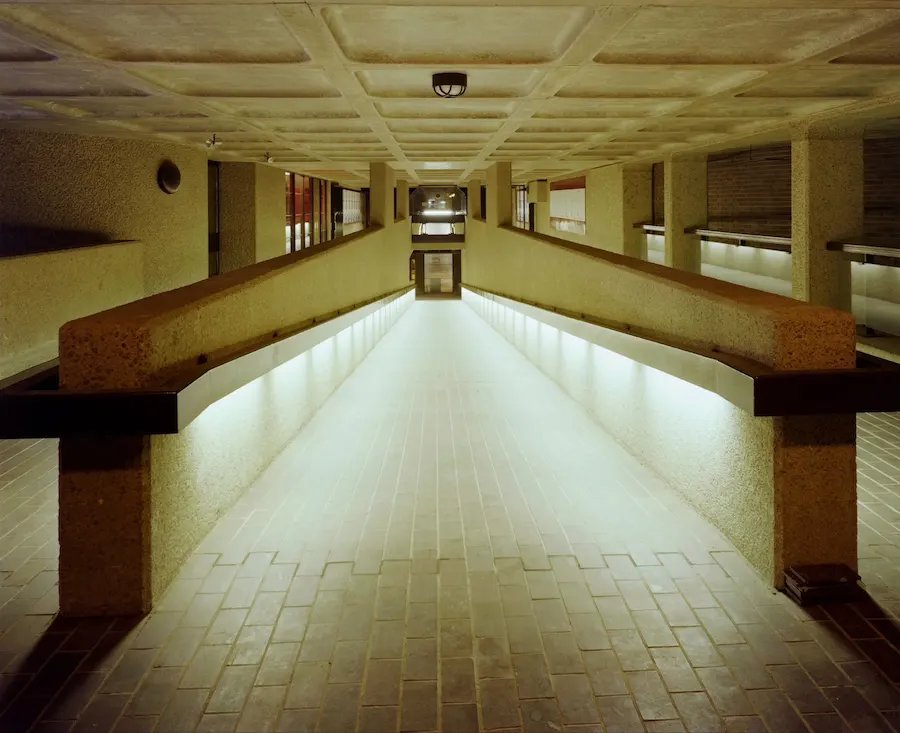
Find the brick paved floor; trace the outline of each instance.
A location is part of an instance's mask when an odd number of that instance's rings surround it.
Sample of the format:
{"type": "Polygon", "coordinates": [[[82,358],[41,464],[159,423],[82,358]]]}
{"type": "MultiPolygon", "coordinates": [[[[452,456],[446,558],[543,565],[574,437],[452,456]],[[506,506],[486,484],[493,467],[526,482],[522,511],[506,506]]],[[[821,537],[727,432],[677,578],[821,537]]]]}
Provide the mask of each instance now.
{"type": "Polygon", "coordinates": [[[165,600],[147,619],[56,620],[55,444],[51,441],[0,442],[0,731],[165,731],[574,731],[900,731],[900,626],[890,616],[900,611],[900,417],[879,414],[860,418],[860,534],[863,577],[880,602],[802,610],[766,588],[722,537],[617,445],[556,387],[460,302],[417,303],[189,559],[165,600]]]}

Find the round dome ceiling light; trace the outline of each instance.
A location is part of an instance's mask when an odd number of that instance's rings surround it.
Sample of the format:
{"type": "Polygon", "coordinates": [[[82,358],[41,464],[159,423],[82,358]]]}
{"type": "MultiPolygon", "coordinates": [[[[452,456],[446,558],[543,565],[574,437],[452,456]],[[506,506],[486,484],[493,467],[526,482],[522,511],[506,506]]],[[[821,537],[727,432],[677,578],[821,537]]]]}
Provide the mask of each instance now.
{"type": "Polygon", "coordinates": [[[432,82],[434,92],[440,97],[445,98],[454,98],[462,96],[467,91],[467,74],[458,72],[442,72],[433,75],[432,82]]]}

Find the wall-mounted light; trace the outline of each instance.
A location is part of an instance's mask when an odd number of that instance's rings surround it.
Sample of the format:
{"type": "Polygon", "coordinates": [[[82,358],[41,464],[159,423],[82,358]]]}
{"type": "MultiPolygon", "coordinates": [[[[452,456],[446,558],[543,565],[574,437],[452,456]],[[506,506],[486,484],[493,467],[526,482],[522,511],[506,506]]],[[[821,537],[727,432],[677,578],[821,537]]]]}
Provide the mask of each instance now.
{"type": "Polygon", "coordinates": [[[458,72],[444,72],[433,74],[432,80],[433,90],[439,97],[446,98],[454,98],[462,96],[467,91],[467,74],[458,72]]]}

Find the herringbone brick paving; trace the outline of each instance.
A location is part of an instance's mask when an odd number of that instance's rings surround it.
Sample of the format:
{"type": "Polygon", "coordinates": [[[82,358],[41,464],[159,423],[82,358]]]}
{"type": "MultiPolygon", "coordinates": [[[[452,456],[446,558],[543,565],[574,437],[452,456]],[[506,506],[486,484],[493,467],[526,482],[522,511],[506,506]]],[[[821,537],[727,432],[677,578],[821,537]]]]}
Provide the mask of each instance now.
{"type": "Polygon", "coordinates": [[[900,418],[891,414],[859,417],[860,567],[874,602],[802,609],[765,586],[724,538],[614,442],[553,384],[460,302],[417,303],[188,560],[163,603],[146,619],[57,620],[56,449],[54,441],[8,441],[0,451],[0,730],[55,732],[369,731],[900,731],[900,418]]]}

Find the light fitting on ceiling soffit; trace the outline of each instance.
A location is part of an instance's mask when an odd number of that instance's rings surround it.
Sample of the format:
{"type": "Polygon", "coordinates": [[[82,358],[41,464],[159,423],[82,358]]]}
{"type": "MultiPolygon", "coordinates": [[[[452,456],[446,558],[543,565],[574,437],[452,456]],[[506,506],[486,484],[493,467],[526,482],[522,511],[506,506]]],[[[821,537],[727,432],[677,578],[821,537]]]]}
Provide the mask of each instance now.
{"type": "Polygon", "coordinates": [[[452,72],[433,73],[432,82],[433,90],[439,97],[446,98],[454,98],[462,96],[467,91],[467,77],[466,73],[452,72]]]}

